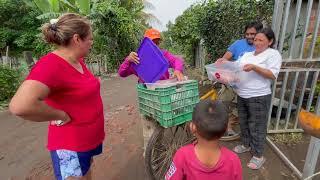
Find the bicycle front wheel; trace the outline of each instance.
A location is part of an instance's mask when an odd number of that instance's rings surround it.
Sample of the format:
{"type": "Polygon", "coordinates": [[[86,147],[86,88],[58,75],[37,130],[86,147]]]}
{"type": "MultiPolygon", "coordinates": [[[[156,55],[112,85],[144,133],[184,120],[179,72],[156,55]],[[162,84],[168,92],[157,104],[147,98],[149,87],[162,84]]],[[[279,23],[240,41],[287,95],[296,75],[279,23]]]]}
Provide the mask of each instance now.
{"type": "Polygon", "coordinates": [[[192,142],[194,139],[189,129],[188,123],[168,128],[164,128],[158,125],[157,125],[155,130],[150,139],[147,145],[145,155],[145,163],[147,175],[150,180],[160,180],[164,179],[165,174],[167,171],[172,161],[175,151],[182,146],[192,142]]]}

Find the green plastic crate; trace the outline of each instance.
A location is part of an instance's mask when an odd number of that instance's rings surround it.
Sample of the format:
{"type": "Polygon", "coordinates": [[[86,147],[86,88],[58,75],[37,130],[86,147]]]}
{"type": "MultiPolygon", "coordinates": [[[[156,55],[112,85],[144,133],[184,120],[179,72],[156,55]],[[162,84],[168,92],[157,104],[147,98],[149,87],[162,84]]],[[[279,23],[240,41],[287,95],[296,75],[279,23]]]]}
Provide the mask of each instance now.
{"type": "Polygon", "coordinates": [[[157,88],[154,90],[148,89],[142,84],[137,85],[138,96],[138,100],[140,112],[142,114],[153,118],[159,122],[161,126],[166,127],[170,127],[184,123],[192,119],[192,114],[194,106],[199,102],[198,81],[191,81],[184,84],[163,88],[157,88]]]}

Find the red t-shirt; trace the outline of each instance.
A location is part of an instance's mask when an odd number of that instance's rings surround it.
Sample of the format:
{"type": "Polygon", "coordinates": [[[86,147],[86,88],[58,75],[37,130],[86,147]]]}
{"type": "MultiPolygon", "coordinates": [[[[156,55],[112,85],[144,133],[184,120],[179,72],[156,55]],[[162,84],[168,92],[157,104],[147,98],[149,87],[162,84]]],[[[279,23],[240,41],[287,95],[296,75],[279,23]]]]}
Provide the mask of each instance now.
{"type": "Polygon", "coordinates": [[[185,146],[184,146],[177,151],[173,159],[173,161],[165,177],[166,180],[183,180],[181,179],[190,180],[242,180],[242,169],[240,160],[238,156],[233,152],[224,147],[221,147],[221,154],[218,161],[214,167],[210,168],[201,163],[197,157],[195,153],[195,144],[190,144],[185,146]]]}
{"type": "Polygon", "coordinates": [[[48,138],[48,143],[47,148],[50,150],[65,149],[80,152],[88,151],[95,148],[103,142],[105,134],[104,131],[104,116],[102,100],[100,94],[100,82],[86,67],[82,59],[80,62],[84,72],[83,74],[78,71],[66,61],[60,57],[52,53],[49,53],[41,58],[32,69],[26,80],[36,80],[48,86],[50,90],[48,97],[45,100],[49,106],[65,111],[71,118],[71,122],[65,125],[59,127],[54,125],[49,125],[48,138]]]}

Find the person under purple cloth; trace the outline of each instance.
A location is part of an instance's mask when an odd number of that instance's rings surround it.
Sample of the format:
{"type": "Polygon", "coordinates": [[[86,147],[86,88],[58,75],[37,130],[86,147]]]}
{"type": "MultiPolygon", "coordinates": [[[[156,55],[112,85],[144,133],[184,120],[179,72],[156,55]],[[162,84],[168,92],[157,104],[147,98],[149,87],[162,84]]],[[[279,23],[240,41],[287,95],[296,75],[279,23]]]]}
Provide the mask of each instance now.
{"type": "MultiPolygon", "coordinates": [[[[133,67],[133,64],[139,64],[139,58],[137,53],[135,52],[131,52],[125,59],[123,63],[121,64],[119,68],[118,73],[120,77],[127,77],[133,74],[137,76],[139,79],[138,83],[142,83],[144,82],[137,74],[133,67]]],[[[169,65],[169,68],[173,68],[174,72],[173,76],[177,78],[181,82],[184,78],[183,72],[184,66],[183,59],[180,58],[170,53],[169,51],[165,50],[161,50],[164,56],[168,61],[169,65]]],[[[158,46],[159,46],[161,38],[160,33],[158,30],[154,29],[150,29],[146,30],[144,37],[148,37],[149,38],[158,46]]],[[[160,79],[161,80],[165,80],[170,78],[170,76],[169,71],[168,71],[164,73],[160,79]]]]}

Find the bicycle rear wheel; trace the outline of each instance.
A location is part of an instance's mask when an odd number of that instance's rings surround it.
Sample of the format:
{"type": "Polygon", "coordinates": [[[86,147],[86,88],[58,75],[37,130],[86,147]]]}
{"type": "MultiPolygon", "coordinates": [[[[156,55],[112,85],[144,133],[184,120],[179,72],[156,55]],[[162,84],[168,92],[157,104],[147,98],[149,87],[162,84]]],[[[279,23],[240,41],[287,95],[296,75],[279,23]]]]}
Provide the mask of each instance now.
{"type": "Polygon", "coordinates": [[[153,180],[160,180],[164,179],[165,174],[167,171],[172,161],[172,159],[177,149],[184,145],[190,143],[194,140],[193,136],[190,132],[188,122],[180,125],[168,128],[164,128],[158,125],[157,125],[155,130],[150,139],[147,145],[145,155],[145,163],[148,179],[153,180]]]}
{"type": "Polygon", "coordinates": [[[240,139],[240,128],[238,117],[234,116],[235,115],[230,115],[229,122],[228,129],[224,135],[219,139],[222,141],[231,141],[235,140],[240,139]]]}
{"type": "Polygon", "coordinates": [[[233,90],[233,89],[224,85],[223,85],[219,91],[218,94],[218,99],[223,101],[226,105],[228,109],[229,113],[229,119],[228,128],[226,132],[220,139],[222,141],[231,141],[235,140],[240,139],[240,131],[241,133],[239,122],[236,104],[236,94],[233,90]]]}

